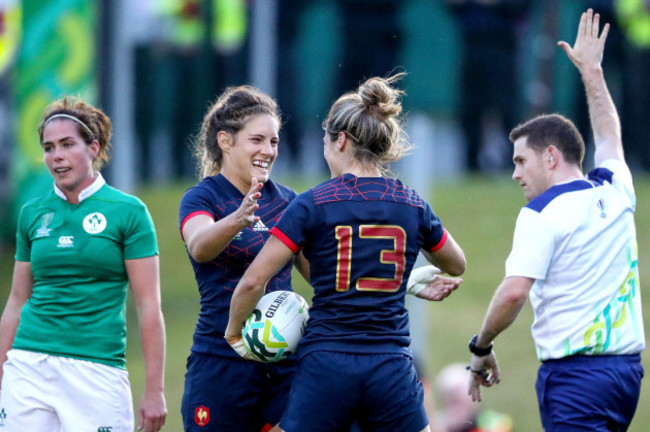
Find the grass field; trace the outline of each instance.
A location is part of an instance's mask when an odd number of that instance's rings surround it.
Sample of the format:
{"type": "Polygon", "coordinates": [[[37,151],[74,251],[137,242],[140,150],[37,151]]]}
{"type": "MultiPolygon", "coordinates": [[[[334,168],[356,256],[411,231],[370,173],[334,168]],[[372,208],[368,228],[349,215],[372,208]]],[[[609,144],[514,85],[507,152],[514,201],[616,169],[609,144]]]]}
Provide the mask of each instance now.
{"type": "MultiPolygon", "coordinates": [[[[424,363],[426,373],[431,377],[448,362],[468,362],[467,341],[480,327],[488,303],[496,287],[503,277],[505,260],[510,250],[515,220],[519,209],[525,202],[520,188],[505,175],[470,178],[455,184],[441,185],[435,188],[431,202],[445,225],[465,251],[468,263],[463,286],[444,302],[424,304],[424,321],[412,324],[425,332],[428,343],[424,350],[427,354],[424,363]]],[[[178,203],[187,185],[162,186],[141,189],[138,194],[149,207],[158,231],[160,247],[163,306],[167,329],[167,353],[166,392],[169,414],[165,431],[182,431],[180,411],[186,360],[190,347],[198,310],[198,294],[177,226],[178,203]]],[[[533,312],[527,304],[515,324],[497,339],[495,346],[502,372],[501,384],[484,392],[483,405],[513,415],[516,431],[541,431],[534,386],[538,364],[530,332],[533,312]]],[[[650,259],[650,177],[636,176],[638,205],[636,214],[642,279],[650,259]]],[[[141,396],[144,371],[134,309],[129,306],[129,341],[127,357],[136,407],[141,396]]],[[[645,382],[639,407],[630,432],[646,432],[650,423],[650,411],[643,408],[650,405],[650,387],[645,382]]],[[[3,301],[9,289],[12,258],[8,255],[1,260],[3,301]]],[[[300,277],[296,277],[296,290],[310,300],[311,292],[300,277]]],[[[646,291],[644,301],[646,329],[650,329],[650,295],[646,291]]],[[[648,356],[644,354],[644,367],[649,370],[648,356]]],[[[297,191],[305,190],[304,186],[293,184],[297,191]]]]}

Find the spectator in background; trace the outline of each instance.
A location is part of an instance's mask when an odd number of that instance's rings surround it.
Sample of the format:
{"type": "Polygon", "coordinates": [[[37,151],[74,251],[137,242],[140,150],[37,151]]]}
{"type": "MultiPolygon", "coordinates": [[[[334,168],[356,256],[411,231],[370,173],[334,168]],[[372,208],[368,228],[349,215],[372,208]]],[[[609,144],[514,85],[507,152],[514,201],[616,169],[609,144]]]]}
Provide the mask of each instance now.
{"type": "MultiPolygon", "coordinates": [[[[12,72],[15,70],[22,25],[21,17],[22,13],[21,3],[17,0],[0,1],[0,48],[0,88],[0,152],[3,156],[0,160],[0,221],[8,221],[12,219],[11,213],[12,185],[16,183],[17,177],[11,175],[10,165],[15,159],[12,154],[15,141],[14,136],[14,129],[11,125],[13,118],[11,104],[15,87],[12,72]]],[[[3,222],[0,226],[0,251],[14,239],[11,224],[3,222]]]]}
{"type": "Polygon", "coordinates": [[[213,94],[223,87],[240,84],[246,80],[248,21],[248,3],[244,0],[170,0],[163,2],[155,0],[141,0],[134,3],[137,25],[137,36],[134,51],[134,65],[135,127],[139,145],[139,173],[143,181],[154,181],[162,178],[186,179],[192,176],[192,164],[189,138],[200,125],[204,109],[209,103],[208,95],[213,94]]]}
{"type": "Polygon", "coordinates": [[[320,181],[327,173],[327,166],[321,158],[314,158],[313,154],[322,150],[322,138],[317,131],[322,122],[322,114],[336,96],[358,85],[365,77],[378,76],[397,68],[402,41],[399,18],[400,0],[314,0],[306,2],[302,0],[278,0],[278,53],[280,66],[278,70],[278,101],[288,122],[283,127],[283,143],[288,143],[290,150],[286,156],[306,179],[320,181]]]}
{"type": "Polygon", "coordinates": [[[462,75],[460,94],[460,121],[466,144],[466,166],[469,171],[475,172],[485,168],[504,168],[509,160],[506,132],[519,122],[519,78],[517,59],[519,25],[525,17],[530,7],[531,0],[445,0],[455,18],[462,38],[463,48],[461,71],[462,75]],[[488,153],[486,135],[496,129],[498,137],[494,154],[488,153]],[[478,161],[484,161],[484,166],[478,161]]]}
{"type": "MultiPolygon", "coordinates": [[[[302,98],[314,99],[312,94],[308,91],[301,91],[300,81],[313,76],[312,70],[315,66],[313,61],[307,61],[299,56],[299,48],[309,36],[306,32],[319,25],[311,21],[309,28],[301,25],[305,14],[315,7],[314,2],[306,2],[302,0],[277,0],[278,8],[278,16],[277,35],[278,39],[277,50],[278,61],[277,76],[277,100],[282,109],[285,121],[282,128],[282,146],[287,150],[284,156],[286,164],[293,167],[301,167],[300,160],[301,153],[307,150],[301,146],[302,136],[311,125],[314,129],[318,122],[317,118],[314,125],[309,124],[310,120],[304,117],[310,110],[305,108],[302,98]]],[[[328,88],[327,83],[320,82],[307,89],[313,92],[323,92],[328,88]]],[[[325,43],[320,43],[316,55],[322,58],[325,43]]],[[[327,33],[322,33],[318,35],[327,42],[327,33]]]]}
{"type": "Polygon", "coordinates": [[[152,0],[135,2],[135,14],[137,11],[137,42],[134,47],[134,125],[139,147],[139,174],[142,180],[149,182],[164,178],[190,178],[192,165],[187,138],[200,122],[203,108],[207,104],[206,94],[213,94],[216,90],[216,80],[209,77],[214,74],[211,67],[214,62],[214,53],[209,48],[209,29],[207,25],[211,10],[211,3],[198,0],[171,0],[163,2],[152,0]]]}
{"type": "Polygon", "coordinates": [[[388,71],[394,70],[399,64],[399,57],[402,41],[399,19],[399,12],[402,2],[398,0],[337,0],[342,18],[341,27],[344,37],[342,58],[338,72],[337,94],[340,94],[358,85],[360,81],[372,76],[380,76],[388,71]]]}
{"type": "Polygon", "coordinates": [[[432,432],[511,432],[513,428],[513,422],[511,416],[487,409],[483,409],[480,404],[473,401],[467,390],[467,383],[469,379],[469,372],[464,365],[457,363],[446,365],[435,377],[432,384],[435,403],[435,412],[432,418],[432,432]]]}
{"type": "Polygon", "coordinates": [[[623,137],[629,157],[630,169],[637,169],[650,170],[650,124],[650,87],[647,82],[650,69],[650,2],[646,0],[615,0],[615,7],[617,19],[626,41],[624,57],[624,68],[626,72],[623,91],[624,109],[624,115],[622,123],[623,137]]]}

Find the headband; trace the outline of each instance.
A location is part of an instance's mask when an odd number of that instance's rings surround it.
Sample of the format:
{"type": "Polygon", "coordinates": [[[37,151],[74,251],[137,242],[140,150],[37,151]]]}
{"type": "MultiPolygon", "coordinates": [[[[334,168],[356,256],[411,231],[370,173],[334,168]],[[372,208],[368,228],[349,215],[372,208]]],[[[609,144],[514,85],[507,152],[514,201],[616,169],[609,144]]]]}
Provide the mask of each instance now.
{"type": "Polygon", "coordinates": [[[62,113],[57,114],[53,115],[47,119],[43,126],[44,127],[52,120],[58,118],[63,118],[75,121],[79,124],[89,133],[93,140],[95,140],[96,139],[94,134],[90,128],[83,122],[78,118],[74,116],[62,113]]]}

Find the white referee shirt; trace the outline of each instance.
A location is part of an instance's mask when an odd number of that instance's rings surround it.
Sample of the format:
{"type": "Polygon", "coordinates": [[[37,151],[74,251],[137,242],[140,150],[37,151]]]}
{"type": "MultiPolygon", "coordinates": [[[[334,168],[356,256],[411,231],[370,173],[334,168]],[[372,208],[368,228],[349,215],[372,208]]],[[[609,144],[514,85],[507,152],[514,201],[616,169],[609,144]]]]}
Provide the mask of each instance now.
{"type": "Polygon", "coordinates": [[[529,296],[534,312],[532,333],[537,349],[538,357],[541,361],[574,355],[623,354],[639,353],[645,346],[637,258],[638,254],[634,218],[636,200],[630,171],[623,161],[606,160],[584,178],[555,185],[531,201],[520,211],[516,224],[512,250],[506,262],[506,276],[521,276],[535,279],[529,296]]]}

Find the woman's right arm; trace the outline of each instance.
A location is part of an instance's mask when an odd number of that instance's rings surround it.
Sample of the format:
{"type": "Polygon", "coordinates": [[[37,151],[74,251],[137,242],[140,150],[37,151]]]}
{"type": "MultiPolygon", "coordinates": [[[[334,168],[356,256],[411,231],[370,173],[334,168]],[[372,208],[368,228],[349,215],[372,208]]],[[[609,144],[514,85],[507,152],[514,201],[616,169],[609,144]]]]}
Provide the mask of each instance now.
{"type": "Polygon", "coordinates": [[[7,352],[11,349],[20,319],[21,310],[26,302],[32,295],[33,285],[34,281],[30,262],[16,261],[14,267],[12,285],[10,294],[0,321],[0,384],[2,376],[2,366],[7,358],[7,352]]]}
{"type": "Polygon", "coordinates": [[[238,222],[235,217],[235,212],[226,217],[215,222],[211,217],[204,214],[198,214],[187,221],[183,227],[182,235],[189,252],[193,259],[200,263],[207,262],[213,259],[221,253],[238,233],[246,226],[238,222]]]}
{"type": "Polygon", "coordinates": [[[182,231],[182,235],[190,255],[196,262],[201,263],[210,261],[220,254],[240,231],[246,227],[251,225],[260,219],[253,214],[259,207],[257,201],[261,195],[262,184],[253,178],[252,186],[237,211],[215,222],[209,215],[202,213],[198,214],[185,222],[182,231]]]}

